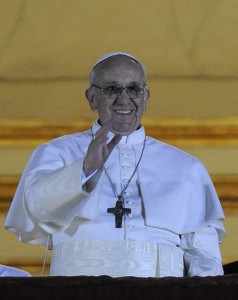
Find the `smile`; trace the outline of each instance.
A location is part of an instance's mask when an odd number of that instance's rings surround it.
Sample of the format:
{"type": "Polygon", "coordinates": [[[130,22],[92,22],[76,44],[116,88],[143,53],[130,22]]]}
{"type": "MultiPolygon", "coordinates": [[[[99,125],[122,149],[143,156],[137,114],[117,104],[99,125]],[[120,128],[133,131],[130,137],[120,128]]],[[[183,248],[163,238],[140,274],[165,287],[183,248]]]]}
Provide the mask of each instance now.
{"type": "Polygon", "coordinates": [[[119,114],[129,114],[133,111],[128,109],[124,110],[120,109],[115,111],[119,114]]]}

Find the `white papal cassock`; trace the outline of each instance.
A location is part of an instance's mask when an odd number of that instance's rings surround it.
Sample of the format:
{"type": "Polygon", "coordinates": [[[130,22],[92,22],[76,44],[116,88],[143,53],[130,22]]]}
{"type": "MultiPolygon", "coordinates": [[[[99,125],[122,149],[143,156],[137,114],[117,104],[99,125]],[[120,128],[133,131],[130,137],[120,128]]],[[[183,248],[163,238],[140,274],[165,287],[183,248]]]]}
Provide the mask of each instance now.
{"type": "MultiPolygon", "coordinates": [[[[202,276],[223,274],[219,244],[225,234],[223,223],[224,215],[216,192],[206,169],[199,160],[174,147],[149,137],[145,137],[143,126],[127,137],[123,137],[106,162],[105,167],[118,193],[125,187],[134,170],[142,151],[145,139],[145,148],[140,164],[124,195],[125,207],[131,208],[131,213],[123,218],[122,228],[115,228],[115,216],[107,212],[107,208],[115,207],[116,198],[104,170],[100,169],[88,178],[84,176],[82,169],[83,161],[92,136],[100,127],[96,121],[91,130],[81,133],[70,134],[53,140],[38,147],[31,156],[24,171],[5,222],[5,228],[14,232],[23,243],[45,244],[49,238],[49,247],[53,249],[51,271],[51,275],[88,275],[135,276],[147,277],[154,276],[183,276],[185,271],[188,276],[198,275],[202,276]]],[[[108,141],[114,135],[109,132],[108,141]]]]}

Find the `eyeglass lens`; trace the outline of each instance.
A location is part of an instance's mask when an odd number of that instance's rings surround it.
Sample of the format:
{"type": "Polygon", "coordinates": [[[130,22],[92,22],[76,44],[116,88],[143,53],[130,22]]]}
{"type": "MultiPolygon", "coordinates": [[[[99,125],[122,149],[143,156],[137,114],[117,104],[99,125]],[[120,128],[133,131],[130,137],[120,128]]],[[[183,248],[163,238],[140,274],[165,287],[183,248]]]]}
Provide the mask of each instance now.
{"type": "Polygon", "coordinates": [[[116,98],[122,94],[123,90],[125,90],[130,98],[134,99],[138,98],[138,94],[141,93],[143,93],[144,89],[141,87],[133,86],[129,87],[125,87],[115,86],[114,87],[110,87],[104,88],[104,90],[105,94],[109,96],[109,97],[113,99],[116,98]]]}

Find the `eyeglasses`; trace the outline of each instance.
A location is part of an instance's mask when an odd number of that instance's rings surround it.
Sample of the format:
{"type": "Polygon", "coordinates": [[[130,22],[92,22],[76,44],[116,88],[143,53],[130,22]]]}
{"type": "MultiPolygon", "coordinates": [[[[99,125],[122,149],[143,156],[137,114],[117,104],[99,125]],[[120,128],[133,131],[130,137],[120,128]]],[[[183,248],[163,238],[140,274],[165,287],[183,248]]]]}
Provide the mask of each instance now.
{"type": "Polygon", "coordinates": [[[123,87],[116,85],[111,85],[107,87],[103,88],[94,84],[91,84],[91,87],[95,87],[101,90],[107,96],[111,99],[115,99],[119,97],[122,93],[124,89],[126,91],[128,96],[132,99],[135,99],[139,97],[139,94],[143,94],[147,88],[147,86],[146,84],[138,86],[139,85],[132,85],[127,87],[123,87]]]}

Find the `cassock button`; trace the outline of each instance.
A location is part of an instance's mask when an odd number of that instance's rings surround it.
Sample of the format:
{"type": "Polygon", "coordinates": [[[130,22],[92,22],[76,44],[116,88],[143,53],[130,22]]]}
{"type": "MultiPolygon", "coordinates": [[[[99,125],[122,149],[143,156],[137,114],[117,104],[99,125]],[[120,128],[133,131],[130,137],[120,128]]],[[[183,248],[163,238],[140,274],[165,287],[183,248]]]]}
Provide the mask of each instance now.
{"type": "Polygon", "coordinates": [[[127,228],[130,229],[136,227],[132,225],[127,225],[127,228]]]}
{"type": "Polygon", "coordinates": [[[128,170],[132,167],[124,165],[122,167],[123,170],[127,170],[128,168],[128,170]]]}

